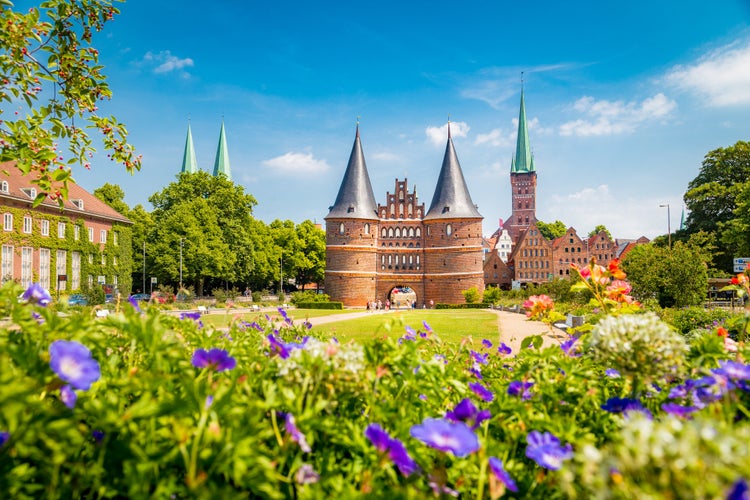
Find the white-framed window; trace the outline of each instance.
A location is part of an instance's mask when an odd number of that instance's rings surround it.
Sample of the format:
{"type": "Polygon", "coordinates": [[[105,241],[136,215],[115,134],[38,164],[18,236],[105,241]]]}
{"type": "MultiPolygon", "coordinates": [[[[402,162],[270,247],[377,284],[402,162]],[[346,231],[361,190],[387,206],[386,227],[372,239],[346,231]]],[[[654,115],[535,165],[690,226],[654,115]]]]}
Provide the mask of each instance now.
{"type": "Polygon", "coordinates": [[[93,287],[93,275],[88,275],[87,279],[88,287],[91,288],[93,287]]]}
{"type": "Polygon", "coordinates": [[[344,223],[340,223],[339,230],[339,234],[343,235],[345,232],[345,227],[344,223]]]}
{"type": "Polygon", "coordinates": [[[66,228],[66,223],[64,222],[58,222],[58,238],[65,238],[66,228]]]}
{"type": "Polygon", "coordinates": [[[77,241],[80,239],[80,226],[76,224],[72,227],[74,227],[74,240],[77,241]]]}
{"type": "Polygon", "coordinates": [[[24,217],[23,228],[23,232],[29,235],[32,231],[32,226],[33,220],[31,216],[27,215],[25,216],[24,217]]]}
{"type": "Polygon", "coordinates": [[[89,264],[93,264],[94,260],[94,258],[93,254],[88,254],[88,262],[89,264]]]}
{"type": "Polygon", "coordinates": [[[117,275],[114,275],[113,278],[113,285],[117,286],[118,284],[118,279],[117,275]]]}
{"type": "Polygon", "coordinates": [[[447,224],[446,227],[446,234],[447,236],[451,236],[452,232],[452,226],[451,224],[447,224]]]}
{"type": "Polygon", "coordinates": [[[76,290],[80,288],[80,282],[81,260],[81,256],[80,252],[74,251],[71,254],[71,290],[76,290]]]}
{"type": "Polygon", "coordinates": [[[49,220],[41,220],[41,235],[44,236],[49,236],[49,220]]]}
{"type": "Polygon", "coordinates": [[[92,227],[88,227],[88,238],[90,242],[94,242],[94,230],[92,227]]]}
{"type": "Polygon", "coordinates": [[[112,233],[113,241],[113,245],[117,246],[119,244],[118,239],[119,234],[117,231],[113,231],[112,233]]]}
{"type": "Polygon", "coordinates": [[[106,243],[107,239],[107,231],[103,229],[101,230],[100,231],[100,243],[106,243]]]}
{"type": "Polygon", "coordinates": [[[33,247],[22,247],[22,251],[21,255],[22,259],[21,274],[21,284],[24,288],[28,288],[32,284],[33,274],[32,268],[33,264],[33,247]]]}
{"type": "Polygon", "coordinates": [[[369,233],[370,235],[370,225],[369,223],[365,223],[364,226],[364,234],[368,235],[369,233]]]}
{"type": "Polygon", "coordinates": [[[117,266],[118,263],[117,258],[116,256],[113,256],[112,260],[113,266],[117,266]]]}
{"type": "Polygon", "coordinates": [[[10,245],[2,245],[2,262],[1,266],[2,280],[3,283],[9,281],[13,279],[13,261],[14,247],[10,245]]]}
{"type": "Polygon", "coordinates": [[[55,285],[56,289],[61,290],[67,290],[67,282],[60,282],[57,277],[67,274],[67,250],[57,250],[56,255],[56,281],[55,285]]]}
{"type": "Polygon", "coordinates": [[[13,214],[9,213],[5,213],[4,216],[4,230],[7,231],[12,231],[13,229],[13,214]]]}
{"type": "Polygon", "coordinates": [[[8,193],[9,191],[9,183],[6,181],[2,181],[2,183],[0,183],[0,191],[4,193],[8,193]]]}
{"type": "Polygon", "coordinates": [[[42,287],[49,290],[50,288],[50,249],[44,248],[39,248],[39,282],[42,287]]]}

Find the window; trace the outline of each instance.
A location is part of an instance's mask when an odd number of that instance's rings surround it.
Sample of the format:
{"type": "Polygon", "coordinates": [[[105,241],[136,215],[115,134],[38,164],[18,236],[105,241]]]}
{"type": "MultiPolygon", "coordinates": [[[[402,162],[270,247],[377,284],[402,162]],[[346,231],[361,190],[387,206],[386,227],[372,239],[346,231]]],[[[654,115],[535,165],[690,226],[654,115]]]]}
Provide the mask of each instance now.
{"type": "Polygon", "coordinates": [[[87,280],[88,286],[89,288],[93,287],[93,275],[88,275],[87,280]]]}
{"type": "Polygon", "coordinates": [[[394,236],[394,232],[393,228],[389,228],[388,231],[388,236],[389,238],[393,238],[394,236]]]}
{"type": "Polygon", "coordinates": [[[44,236],[49,236],[49,221],[47,220],[42,220],[41,223],[41,235],[44,236]]]}
{"type": "Polygon", "coordinates": [[[50,250],[46,248],[39,248],[39,282],[42,287],[46,289],[50,289],[50,250]]]}
{"type": "Polygon", "coordinates": [[[92,227],[88,227],[88,238],[90,242],[94,242],[94,230],[92,227]]]}
{"type": "Polygon", "coordinates": [[[446,234],[447,236],[451,236],[452,232],[452,226],[451,224],[447,224],[446,227],[446,234]]]}
{"type": "Polygon", "coordinates": [[[13,229],[13,215],[10,213],[5,213],[4,216],[4,230],[7,231],[12,231],[13,229]]]}
{"type": "Polygon", "coordinates": [[[107,231],[103,229],[101,230],[100,231],[100,243],[106,243],[107,239],[107,231]]]}
{"type": "Polygon", "coordinates": [[[394,235],[396,238],[400,238],[401,236],[401,232],[400,228],[396,228],[395,231],[394,235]]]}
{"type": "Polygon", "coordinates": [[[415,236],[417,237],[421,237],[421,232],[420,228],[417,228],[415,232],[415,236]]]}
{"type": "Polygon", "coordinates": [[[71,255],[71,290],[76,290],[80,288],[80,282],[81,260],[81,256],[80,252],[73,251],[71,255]]]}
{"type": "Polygon", "coordinates": [[[340,223],[339,230],[339,234],[342,235],[345,233],[345,227],[344,223],[340,223]]]}
{"type": "Polygon", "coordinates": [[[63,222],[59,222],[58,225],[58,238],[65,238],[66,226],[67,225],[63,222]]]}
{"type": "Polygon", "coordinates": [[[9,183],[6,181],[2,181],[2,182],[0,185],[0,191],[4,193],[8,193],[9,191],[9,183]]]}
{"type": "Polygon", "coordinates": [[[2,278],[2,282],[4,283],[13,279],[13,259],[14,247],[9,245],[2,245],[2,262],[1,266],[2,278]]]}
{"type": "Polygon", "coordinates": [[[101,264],[102,266],[106,266],[106,255],[102,254],[101,257],[101,264]]]}
{"type": "Polygon", "coordinates": [[[118,263],[117,258],[116,256],[113,256],[112,260],[113,266],[117,266],[118,263]]]}
{"type": "Polygon", "coordinates": [[[118,284],[118,279],[117,275],[114,275],[113,278],[113,285],[117,286],[118,284]]]}
{"type": "Polygon", "coordinates": [[[67,281],[60,281],[59,277],[67,274],[67,250],[57,250],[56,257],[56,273],[57,277],[56,290],[67,290],[67,281]]]}
{"type": "Polygon", "coordinates": [[[89,264],[93,264],[93,254],[88,254],[88,262],[89,264]]]}
{"type": "Polygon", "coordinates": [[[78,241],[80,238],[80,226],[78,225],[74,225],[74,240],[78,241]]]}
{"type": "Polygon", "coordinates": [[[386,238],[387,236],[387,232],[386,228],[382,228],[381,232],[381,236],[382,238],[386,238]]]}
{"type": "MultiPolygon", "coordinates": [[[[369,235],[370,233],[370,225],[369,223],[365,223],[364,226],[364,234],[369,235]]],[[[115,233],[115,236],[118,234],[116,233],[115,233]]],[[[115,237],[115,242],[116,240],[116,238],[115,237]]]]}
{"type": "Polygon", "coordinates": [[[28,216],[24,216],[23,231],[24,233],[29,234],[32,232],[32,217],[27,215],[28,216]]]}
{"type": "Polygon", "coordinates": [[[33,272],[32,274],[33,254],[33,247],[22,247],[22,251],[21,284],[24,288],[28,288],[32,284],[33,272]]]}

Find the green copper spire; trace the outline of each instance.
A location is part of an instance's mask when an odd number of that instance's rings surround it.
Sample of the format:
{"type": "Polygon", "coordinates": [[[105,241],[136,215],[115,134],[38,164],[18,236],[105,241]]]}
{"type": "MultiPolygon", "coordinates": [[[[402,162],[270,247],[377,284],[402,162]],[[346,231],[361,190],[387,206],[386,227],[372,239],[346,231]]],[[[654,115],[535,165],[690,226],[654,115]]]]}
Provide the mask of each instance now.
{"type": "Polygon", "coordinates": [[[182,164],[181,172],[196,173],[198,169],[196,155],[194,149],[192,136],[191,131],[190,124],[188,124],[187,136],[185,145],[185,149],[182,164]]]}
{"type": "Polygon", "coordinates": [[[511,173],[521,173],[534,172],[535,170],[533,159],[530,148],[526,118],[524,95],[522,88],[521,96],[520,109],[518,123],[518,129],[516,150],[516,154],[511,166],[511,173]]]}
{"type": "Polygon", "coordinates": [[[224,122],[222,120],[219,142],[214,166],[213,175],[216,176],[223,173],[231,181],[231,172],[228,153],[228,149],[225,136],[224,122]]]}

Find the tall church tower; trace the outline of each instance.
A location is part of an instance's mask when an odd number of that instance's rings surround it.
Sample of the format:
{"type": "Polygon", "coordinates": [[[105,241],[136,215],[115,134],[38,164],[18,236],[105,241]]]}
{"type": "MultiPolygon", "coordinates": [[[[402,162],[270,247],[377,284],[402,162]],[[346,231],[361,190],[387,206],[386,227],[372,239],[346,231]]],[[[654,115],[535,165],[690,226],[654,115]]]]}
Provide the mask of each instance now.
{"type": "Polygon", "coordinates": [[[519,237],[536,219],[535,213],[537,176],[530,147],[526,118],[524,94],[522,87],[520,105],[516,151],[511,163],[510,179],[512,192],[512,213],[509,219],[504,223],[504,229],[507,229],[515,245],[519,237]]]}
{"type": "Polygon", "coordinates": [[[185,148],[181,170],[181,172],[196,173],[198,169],[196,156],[193,144],[193,141],[190,124],[188,124],[187,136],[186,141],[185,148]]]}
{"type": "Polygon", "coordinates": [[[347,306],[364,306],[366,302],[376,298],[377,271],[378,217],[377,207],[360,140],[359,127],[357,123],[355,140],[344,176],[334,205],[330,207],[326,220],[326,254],[325,291],[333,300],[342,302],[347,306]]]}
{"type": "Polygon", "coordinates": [[[213,176],[217,176],[220,174],[224,174],[228,180],[231,180],[231,170],[229,160],[229,156],[225,133],[224,122],[222,121],[220,132],[219,142],[216,155],[213,172],[213,176]]]}
{"type": "Polygon", "coordinates": [[[484,287],[482,236],[482,217],[472,200],[459,163],[450,133],[449,122],[447,145],[441,169],[432,201],[423,221],[425,229],[424,262],[424,287],[425,299],[451,303],[464,303],[462,291],[474,287],[481,291],[484,287]]]}

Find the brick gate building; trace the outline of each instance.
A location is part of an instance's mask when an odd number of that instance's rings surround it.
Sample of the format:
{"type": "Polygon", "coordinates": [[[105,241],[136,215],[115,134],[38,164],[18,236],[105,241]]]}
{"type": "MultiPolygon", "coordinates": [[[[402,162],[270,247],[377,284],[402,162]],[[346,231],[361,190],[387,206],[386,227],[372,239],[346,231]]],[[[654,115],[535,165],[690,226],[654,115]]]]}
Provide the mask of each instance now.
{"type": "Polygon", "coordinates": [[[346,306],[363,306],[370,300],[390,301],[393,289],[409,288],[415,293],[418,308],[430,303],[464,303],[462,291],[474,287],[483,291],[482,217],[471,199],[454,147],[449,129],[446,149],[436,188],[428,210],[420,203],[415,188],[410,193],[407,179],[395,181],[394,192],[386,192],[385,203],[376,204],[357,128],[353,149],[335,202],[326,218],[326,256],[325,290],[332,300],[343,302],[346,306]]]}

